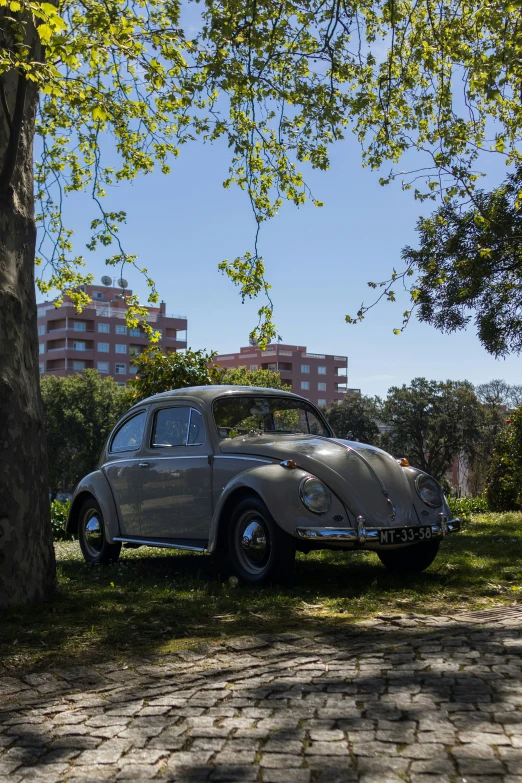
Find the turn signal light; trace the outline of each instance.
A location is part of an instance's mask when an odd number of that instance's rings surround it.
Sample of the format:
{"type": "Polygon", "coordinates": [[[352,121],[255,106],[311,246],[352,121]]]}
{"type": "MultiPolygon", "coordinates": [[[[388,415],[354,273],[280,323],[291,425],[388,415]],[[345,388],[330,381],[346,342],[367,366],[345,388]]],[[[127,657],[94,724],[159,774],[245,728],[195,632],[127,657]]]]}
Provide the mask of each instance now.
{"type": "Polygon", "coordinates": [[[297,466],[296,462],[292,459],[288,459],[281,462],[280,465],[285,468],[290,469],[295,469],[298,467],[297,466]]]}
{"type": "Polygon", "coordinates": [[[404,457],[397,460],[398,464],[403,467],[408,467],[411,465],[410,464],[407,458],[404,457]]]}

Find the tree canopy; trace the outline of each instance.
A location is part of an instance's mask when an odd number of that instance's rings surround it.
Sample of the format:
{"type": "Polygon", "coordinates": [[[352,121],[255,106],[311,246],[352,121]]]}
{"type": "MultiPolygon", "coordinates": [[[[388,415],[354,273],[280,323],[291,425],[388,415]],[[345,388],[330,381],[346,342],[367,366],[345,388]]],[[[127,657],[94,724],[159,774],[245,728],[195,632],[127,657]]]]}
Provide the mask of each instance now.
{"type": "Polygon", "coordinates": [[[216,378],[216,382],[223,385],[236,385],[255,386],[263,388],[272,388],[286,390],[291,388],[284,384],[278,372],[259,368],[255,370],[250,370],[245,366],[241,366],[236,368],[220,368],[216,378]]]}
{"type": "Polygon", "coordinates": [[[89,369],[67,377],[48,376],[41,379],[41,387],[49,464],[49,484],[52,491],[71,490],[82,477],[96,469],[103,445],[119,417],[128,408],[123,388],[118,386],[112,378],[100,376],[96,370],[89,369]]]}
{"type": "Polygon", "coordinates": [[[223,368],[213,363],[217,352],[193,351],[189,349],[183,352],[164,352],[151,346],[133,358],[131,362],[137,376],[128,382],[125,395],[129,406],[149,396],[169,390],[204,385],[235,385],[258,386],[266,388],[287,388],[282,383],[279,373],[263,369],[249,370],[245,367],[231,368],[223,368]]]}
{"type": "Polygon", "coordinates": [[[511,414],[507,425],[498,435],[492,460],[488,475],[486,494],[490,508],[496,511],[522,510],[522,406],[511,414]]]}
{"type": "MultiPolygon", "coordinates": [[[[305,165],[327,169],[330,146],[353,132],[363,149],[363,163],[374,168],[396,164],[408,149],[422,153],[417,171],[405,177],[403,187],[415,189],[418,198],[470,196],[480,172],[475,165],[481,150],[492,148],[509,163],[518,164],[522,113],[518,64],[521,50],[519,0],[484,3],[455,0],[376,0],[370,4],[357,0],[209,0],[204,4],[162,0],[60,0],[57,4],[35,0],[0,0],[0,74],[19,76],[3,90],[2,122],[10,147],[0,174],[0,187],[5,187],[12,173],[18,142],[24,90],[29,80],[37,85],[41,95],[36,126],[42,147],[36,171],[42,233],[41,257],[52,269],[39,277],[42,291],[51,285],[71,291],[80,305],[85,299],[75,286],[88,278],[60,213],[63,194],[88,189],[95,202],[90,249],[117,244],[107,260],[110,264],[138,263],[122,244],[118,230],[126,215],[117,208],[103,208],[103,199],[111,185],[152,170],[157,165],[166,173],[184,145],[195,138],[208,143],[224,137],[231,151],[230,171],[224,186],[236,183],[248,194],[257,226],[276,213],[285,197],[298,205],[311,195],[303,175],[305,165]],[[116,153],[117,163],[104,161],[104,148],[116,153]],[[10,106],[13,89],[19,99],[10,106]]],[[[242,297],[268,292],[263,260],[254,247],[220,266],[240,287],[242,297]]],[[[257,336],[264,340],[274,335],[270,301],[261,307],[257,336]]],[[[156,295],[149,273],[145,270],[153,301],[156,295]]],[[[404,174],[393,170],[382,183],[404,174]]]]}
{"type": "Polygon", "coordinates": [[[467,209],[454,199],[440,206],[429,218],[419,220],[417,227],[420,244],[419,249],[404,247],[403,254],[407,270],[415,271],[418,276],[411,291],[418,318],[444,332],[451,332],[465,328],[473,319],[479,339],[487,351],[497,357],[522,352],[522,200],[522,167],[504,183],[491,192],[476,191],[467,209]]]}
{"type": "Polygon", "coordinates": [[[380,445],[380,432],[379,428],[381,400],[377,398],[373,398],[358,394],[346,394],[342,401],[333,405],[326,410],[325,414],[336,435],[341,438],[347,438],[351,432],[350,439],[374,445],[380,445]]]}
{"type": "Polygon", "coordinates": [[[410,384],[391,388],[383,407],[383,421],[391,428],[382,438],[383,447],[398,457],[405,457],[415,466],[441,480],[452,464],[453,458],[462,452],[472,456],[480,439],[480,406],[471,384],[467,382],[448,381],[444,382],[430,381],[424,378],[416,378],[410,384]]]}

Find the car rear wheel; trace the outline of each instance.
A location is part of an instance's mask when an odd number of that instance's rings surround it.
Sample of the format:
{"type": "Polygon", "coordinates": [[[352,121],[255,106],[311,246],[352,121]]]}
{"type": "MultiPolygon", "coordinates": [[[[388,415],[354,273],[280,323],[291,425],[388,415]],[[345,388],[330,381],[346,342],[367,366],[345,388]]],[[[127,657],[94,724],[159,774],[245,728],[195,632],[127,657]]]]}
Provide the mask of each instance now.
{"type": "Polygon", "coordinates": [[[439,549],[439,541],[435,540],[434,541],[418,543],[413,545],[394,550],[383,550],[377,551],[378,556],[385,567],[394,572],[401,573],[409,573],[413,574],[423,572],[432,564],[436,557],[439,549]]]}
{"type": "Polygon", "coordinates": [[[98,502],[93,498],[89,498],[84,503],[81,510],[79,520],[78,535],[81,551],[87,563],[105,565],[116,562],[119,557],[121,549],[121,543],[112,544],[107,541],[105,533],[105,526],[102,513],[98,502]]]}
{"type": "Polygon", "coordinates": [[[264,503],[259,498],[251,497],[241,501],[234,510],[229,528],[228,545],[229,558],[232,569],[242,583],[256,585],[264,584],[271,581],[287,582],[291,575],[295,559],[295,543],[292,537],[279,528],[264,503]]]}

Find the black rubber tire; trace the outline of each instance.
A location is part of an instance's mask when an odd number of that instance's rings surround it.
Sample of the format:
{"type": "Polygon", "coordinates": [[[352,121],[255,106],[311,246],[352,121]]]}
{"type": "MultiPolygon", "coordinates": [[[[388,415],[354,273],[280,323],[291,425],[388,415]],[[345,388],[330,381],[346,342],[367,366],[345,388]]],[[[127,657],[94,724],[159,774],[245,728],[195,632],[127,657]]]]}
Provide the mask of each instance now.
{"type": "Polygon", "coordinates": [[[294,539],[280,528],[275,521],[263,501],[255,495],[241,500],[233,511],[228,530],[228,559],[232,571],[239,579],[242,584],[251,585],[261,585],[273,582],[288,584],[292,575],[295,560],[296,548],[294,539]],[[249,558],[241,544],[243,538],[241,530],[245,525],[245,520],[251,518],[252,524],[259,524],[264,528],[266,545],[264,558],[257,564],[248,567],[249,558]]]}
{"type": "Polygon", "coordinates": [[[100,506],[94,498],[88,498],[84,503],[80,511],[78,526],[78,537],[82,553],[87,563],[95,565],[107,565],[117,562],[121,549],[121,542],[111,544],[107,541],[105,533],[105,524],[100,506]],[[91,541],[86,533],[86,526],[89,522],[93,524],[94,519],[99,526],[99,535],[97,539],[96,545],[94,545],[94,539],[91,541]]]}
{"type": "Polygon", "coordinates": [[[378,556],[385,567],[391,571],[404,574],[417,574],[423,572],[432,564],[436,557],[438,552],[440,543],[437,539],[433,541],[420,543],[394,550],[383,550],[377,551],[378,556]]]}

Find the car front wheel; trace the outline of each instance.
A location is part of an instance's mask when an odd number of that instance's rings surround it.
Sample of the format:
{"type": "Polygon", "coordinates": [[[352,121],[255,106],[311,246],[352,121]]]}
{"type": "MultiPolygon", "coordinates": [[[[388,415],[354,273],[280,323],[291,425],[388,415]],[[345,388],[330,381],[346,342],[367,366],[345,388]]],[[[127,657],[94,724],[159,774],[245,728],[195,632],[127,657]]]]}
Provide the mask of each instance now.
{"type": "Polygon", "coordinates": [[[394,572],[415,574],[425,571],[434,561],[439,549],[439,541],[435,540],[434,541],[418,543],[413,545],[394,550],[383,550],[377,551],[378,556],[385,567],[394,572]]]}
{"type": "Polygon", "coordinates": [[[81,550],[87,563],[105,565],[116,562],[119,557],[121,549],[121,543],[109,543],[106,538],[103,516],[99,505],[94,498],[88,498],[83,505],[80,514],[78,536],[81,550]]]}
{"type": "Polygon", "coordinates": [[[235,508],[229,529],[228,548],[230,563],[233,570],[242,583],[256,585],[264,584],[271,581],[287,582],[291,575],[295,559],[295,543],[292,537],[279,528],[264,503],[257,497],[243,499],[235,508]]]}

